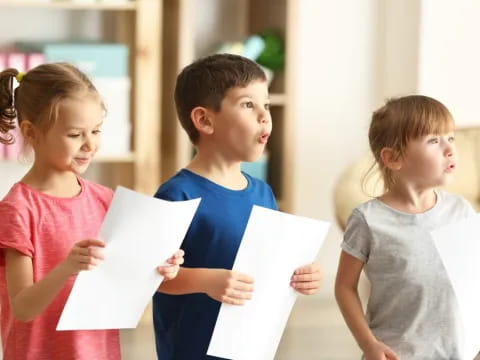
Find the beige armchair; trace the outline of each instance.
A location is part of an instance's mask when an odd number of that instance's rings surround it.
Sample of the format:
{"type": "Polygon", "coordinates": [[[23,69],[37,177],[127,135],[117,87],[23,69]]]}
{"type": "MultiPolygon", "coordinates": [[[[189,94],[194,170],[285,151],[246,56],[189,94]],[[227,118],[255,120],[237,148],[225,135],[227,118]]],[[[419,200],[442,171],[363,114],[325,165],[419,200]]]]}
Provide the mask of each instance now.
{"type": "MultiPolygon", "coordinates": [[[[471,202],[472,206],[478,211],[480,211],[480,127],[470,128],[460,129],[456,131],[455,141],[457,149],[458,159],[458,165],[454,179],[452,183],[445,187],[445,190],[461,195],[471,202]]],[[[336,219],[340,227],[344,230],[348,217],[354,207],[368,200],[373,196],[377,196],[383,191],[383,183],[379,177],[378,172],[373,176],[369,177],[366,183],[366,193],[362,189],[362,180],[367,171],[373,163],[373,157],[370,155],[365,155],[360,159],[345,170],[341,175],[336,185],[334,193],[334,202],[336,219]]]]}

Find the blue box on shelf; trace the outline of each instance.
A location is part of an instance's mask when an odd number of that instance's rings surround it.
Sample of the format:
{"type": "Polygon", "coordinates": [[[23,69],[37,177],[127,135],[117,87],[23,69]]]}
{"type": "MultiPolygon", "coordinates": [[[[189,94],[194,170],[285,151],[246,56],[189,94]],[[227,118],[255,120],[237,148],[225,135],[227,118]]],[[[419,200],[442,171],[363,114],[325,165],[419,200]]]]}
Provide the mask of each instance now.
{"type": "Polygon", "coordinates": [[[253,177],[257,178],[266,182],[267,180],[268,155],[265,151],[264,155],[263,153],[258,160],[254,162],[245,162],[241,164],[241,170],[253,177]]]}

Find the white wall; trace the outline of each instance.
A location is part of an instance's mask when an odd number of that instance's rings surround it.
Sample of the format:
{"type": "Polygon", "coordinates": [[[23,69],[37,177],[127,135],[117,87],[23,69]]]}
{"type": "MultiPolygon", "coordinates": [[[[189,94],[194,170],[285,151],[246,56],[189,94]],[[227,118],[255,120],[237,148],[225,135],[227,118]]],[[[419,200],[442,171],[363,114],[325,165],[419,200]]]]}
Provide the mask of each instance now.
{"type": "Polygon", "coordinates": [[[421,1],[415,0],[386,0],[382,2],[381,18],[383,33],[382,44],[378,44],[382,49],[382,94],[383,98],[400,96],[417,92],[418,82],[419,33],[420,9],[421,1]]]}
{"type": "Polygon", "coordinates": [[[300,5],[298,43],[297,73],[298,90],[296,94],[295,141],[297,145],[293,171],[295,175],[295,209],[298,214],[331,221],[333,225],[328,238],[321,252],[320,260],[323,267],[325,279],[321,295],[333,296],[333,281],[340,251],[341,234],[335,223],[332,196],[334,185],[341,171],[349,164],[367,151],[367,133],[370,113],[382,102],[383,42],[382,1],[372,0],[343,0],[333,1],[301,0],[300,5]]]}
{"type": "Polygon", "coordinates": [[[480,108],[478,104],[478,95],[480,91],[480,43],[478,37],[480,33],[480,2],[469,0],[451,1],[423,0],[421,8],[420,36],[421,42],[419,64],[419,91],[437,98],[449,108],[456,120],[457,126],[467,126],[480,125],[480,108]]]}

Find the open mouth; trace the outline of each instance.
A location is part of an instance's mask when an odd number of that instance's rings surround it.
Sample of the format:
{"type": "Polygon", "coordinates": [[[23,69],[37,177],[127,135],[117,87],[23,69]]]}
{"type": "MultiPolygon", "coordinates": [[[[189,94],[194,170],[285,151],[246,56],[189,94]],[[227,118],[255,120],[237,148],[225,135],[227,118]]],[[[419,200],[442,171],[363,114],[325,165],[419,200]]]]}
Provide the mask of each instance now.
{"type": "Polygon", "coordinates": [[[447,166],[446,170],[447,172],[451,172],[455,170],[456,165],[455,164],[451,164],[447,166]]]}
{"type": "Polygon", "coordinates": [[[261,142],[259,143],[265,144],[267,143],[269,138],[270,134],[265,134],[261,136],[259,141],[261,142]]]}

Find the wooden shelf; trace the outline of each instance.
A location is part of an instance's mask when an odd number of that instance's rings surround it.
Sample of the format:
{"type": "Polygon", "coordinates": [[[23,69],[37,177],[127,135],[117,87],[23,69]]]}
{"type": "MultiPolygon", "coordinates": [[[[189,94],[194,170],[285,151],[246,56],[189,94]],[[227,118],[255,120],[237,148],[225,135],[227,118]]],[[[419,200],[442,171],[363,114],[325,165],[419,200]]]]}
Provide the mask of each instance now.
{"type": "Polygon", "coordinates": [[[94,157],[93,162],[98,163],[129,163],[129,162],[133,163],[135,160],[135,156],[134,152],[129,154],[117,156],[103,156],[101,155],[94,157]]]}
{"type": "Polygon", "coordinates": [[[271,155],[268,166],[268,182],[279,199],[278,204],[283,211],[294,212],[293,204],[294,192],[294,174],[290,170],[294,162],[295,138],[294,113],[296,98],[292,96],[295,92],[295,75],[293,71],[296,59],[298,6],[299,0],[177,0],[165,1],[164,34],[164,52],[170,55],[164,62],[163,74],[165,98],[163,102],[162,137],[162,175],[164,181],[189,162],[192,155],[192,146],[177,119],[174,105],[172,100],[175,83],[175,75],[185,66],[199,57],[209,54],[222,43],[241,40],[252,34],[273,30],[285,39],[285,65],[283,70],[276,73],[270,88],[270,103],[272,107],[272,117],[275,127],[267,148],[271,155]]]}
{"type": "Polygon", "coordinates": [[[117,2],[93,3],[85,2],[87,3],[72,2],[67,0],[61,1],[47,2],[43,2],[32,0],[0,0],[0,7],[20,7],[37,8],[60,9],[85,10],[116,10],[120,11],[131,10],[137,10],[136,2],[130,1],[132,2],[117,2]]]}
{"type": "Polygon", "coordinates": [[[285,205],[284,201],[280,198],[277,198],[276,200],[278,209],[281,211],[285,211],[285,205]]]}
{"type": "MultiPolygon", "coordinates": [[[[128,154],[116,156],[103,156],[101,155],[94,157],[93,162],[96,163],[133,163],[135,160],[135,155],[134,153],[130,153],[128,154]]],[[[11,159],[0,159],[0,163],[12,163],[10,164],[16,163],[20,164],[19,161],[11,159]]],[[[30,164],[21,164],[23,165],[29,166],[30,164]]]]}
{"type": "MultiPolygon", "coordinates": [[[[162,89],[160,85],[162,81],[161,72],[161,59],[163,8],[164,0],[128,0],[117,1],[109,0],[98,2],[88,1],[53,0],[49,2],[42,0],[0,0],[0,10],[3,14],[10,11],[23,22],[35,17],[35,11],[25,11],[24,17],[21,11],[11,11],[21,9],[45,9],[106,11],[100,18],[100,28],[91,32],[107,42],[120,43],[128,46],[130,55],[129,74],[131,81],[131,95],[132,137],[131,141],[133,150],[129,153],[119,156],[104,156],[99,154],[93,160],[95,170],[90,173],[92,180],[114,188],[119,184],[146,194],[152,194],[160,183],[161,158],[159,150],[161,146],[160,130],[161,114],[160,115],[162,89]]],[[[14,160],[4,160],[0,159],[0,163],[19,163],[14,160]]],[[[12,30],[9,41],[14,41],[15,30],[12,30]]],[[[78,40],[83,40],[81,35],[78,40]]],[[[74,20],[72,27],[76,25],[74,20]]]]}
{"type": "Polygon", "coordinates": [[[270,104],[273,106],[282,106],[286,104],[287,96],[284,94],[283,94],[274,93],[270,94],[270,104]]]}

